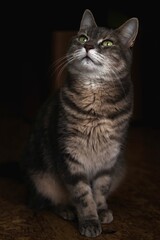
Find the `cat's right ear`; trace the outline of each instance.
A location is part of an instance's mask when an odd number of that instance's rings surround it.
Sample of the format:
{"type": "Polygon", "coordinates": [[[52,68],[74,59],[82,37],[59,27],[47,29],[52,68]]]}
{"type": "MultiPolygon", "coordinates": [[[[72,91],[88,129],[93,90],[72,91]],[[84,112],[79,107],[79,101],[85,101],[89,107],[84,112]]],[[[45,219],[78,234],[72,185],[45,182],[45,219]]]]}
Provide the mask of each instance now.
{"type": "Polygon", "coordinates": [[[94,17],[92,13],[89,9],[86,9],[83,14],[80,25],[80,30],[92,27],[97,27],[97,25],[95,21],[94,17]]]}

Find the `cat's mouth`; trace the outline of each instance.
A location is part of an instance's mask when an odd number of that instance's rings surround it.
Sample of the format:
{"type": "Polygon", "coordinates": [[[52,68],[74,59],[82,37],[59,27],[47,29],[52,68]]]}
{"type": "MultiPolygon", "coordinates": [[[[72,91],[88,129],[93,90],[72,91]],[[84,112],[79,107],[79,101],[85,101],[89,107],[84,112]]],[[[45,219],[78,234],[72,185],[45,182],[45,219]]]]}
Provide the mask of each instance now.
{"type": "Polygon", "coordinates": [[[91,62],[95,64],[93,60],[87,55],[81,59],[83,60],[81,61],[84,61],[88,64],[91,62]]]}

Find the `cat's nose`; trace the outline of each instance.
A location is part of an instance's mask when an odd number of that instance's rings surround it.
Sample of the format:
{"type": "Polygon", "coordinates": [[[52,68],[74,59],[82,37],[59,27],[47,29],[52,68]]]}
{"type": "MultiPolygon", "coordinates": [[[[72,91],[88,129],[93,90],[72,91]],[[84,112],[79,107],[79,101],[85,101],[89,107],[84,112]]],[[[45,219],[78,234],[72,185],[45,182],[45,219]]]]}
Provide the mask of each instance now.
{"type": "Polygon", "coordinates": [[[87,42],[84,46],[87,52],[91,49],[95,48],[94,47],[94,45],[93,44],[88,42],[88,44],[87,42]]]}

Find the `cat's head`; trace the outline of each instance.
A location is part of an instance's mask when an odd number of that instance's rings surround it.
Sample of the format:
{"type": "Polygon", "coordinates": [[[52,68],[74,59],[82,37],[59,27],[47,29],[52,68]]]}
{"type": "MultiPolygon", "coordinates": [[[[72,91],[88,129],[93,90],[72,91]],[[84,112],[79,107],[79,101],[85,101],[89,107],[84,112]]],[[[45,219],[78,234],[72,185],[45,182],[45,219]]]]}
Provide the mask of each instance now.
{"type": "Polygon", "coordinates": [[[106,75],[110,76],[114,74],[115,76],[119,74],[124,71],[129,71],[132,59],[132,53],[131,48],[133,47],[138,31],[138,18],[131,18],[119,27],[115,29],[110,29],[102,27],[98,27],[93,16],[90,10],[86,9],[83,14],[80,24],[79,30],[76,36],[74,36],[72,40],[67,54],[67,58],[69,63],[69,71],[76,74],[82,74],[84,73],[92,76],[92,74],[102,77],[106,75]]]}

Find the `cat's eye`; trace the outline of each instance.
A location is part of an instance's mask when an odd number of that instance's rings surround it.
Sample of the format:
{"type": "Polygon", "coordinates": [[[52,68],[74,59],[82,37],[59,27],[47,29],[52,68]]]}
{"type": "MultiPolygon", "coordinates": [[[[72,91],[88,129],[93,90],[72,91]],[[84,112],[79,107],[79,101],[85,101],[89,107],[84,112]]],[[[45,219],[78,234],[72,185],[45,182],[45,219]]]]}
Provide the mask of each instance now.
{"type": "Polygon", "coordinates": [[[110,40],[105,40],[101,42],[101,46],[104,47],[109,47],[113,46],[113,42],[110,40]]]}
{"type": "Polygon", "coordinates": [[[88,37],[84,35],[80,35],[78,38],[78,41],[83,44],[88,41],[88,37]]]}

